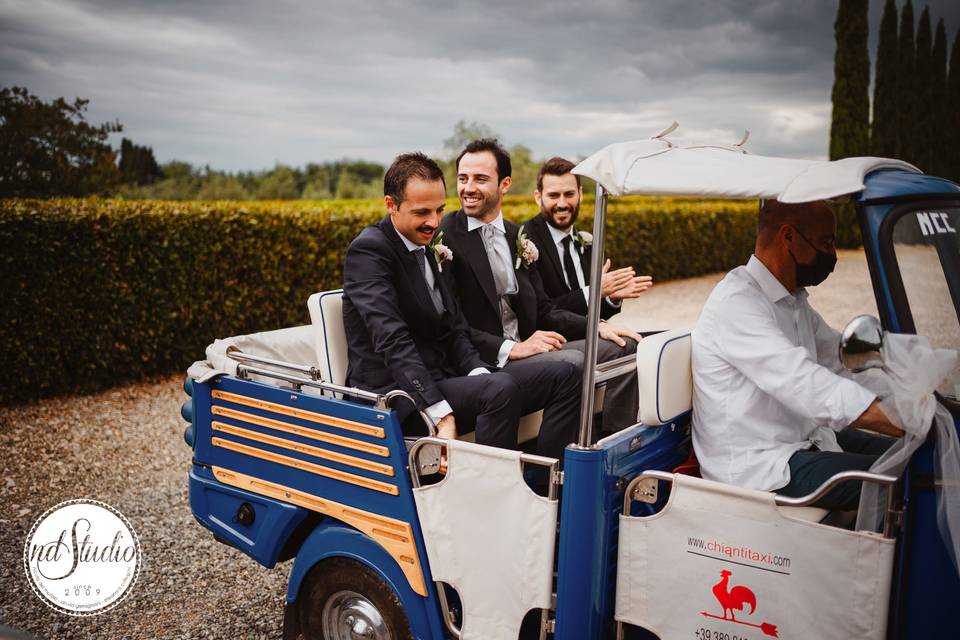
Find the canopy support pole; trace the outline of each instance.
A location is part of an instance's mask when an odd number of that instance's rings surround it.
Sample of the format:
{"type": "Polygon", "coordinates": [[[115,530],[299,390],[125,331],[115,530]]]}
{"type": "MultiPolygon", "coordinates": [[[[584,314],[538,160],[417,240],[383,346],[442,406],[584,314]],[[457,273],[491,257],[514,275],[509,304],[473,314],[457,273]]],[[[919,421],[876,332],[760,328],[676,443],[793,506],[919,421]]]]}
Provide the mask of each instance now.
{"type": "Polygon", "coordinates": [[[583,380],[581,392],[581,407],[578,444],[578,448],[592,448],[595,375],[597,360],[598,330],[600,313],[602,267],[604,255],[604,238],[607,197],[602,185],[598,182],[596,188],[591,267],[590,290],[585,341],[585,353],[583,365],[583,380]]]}

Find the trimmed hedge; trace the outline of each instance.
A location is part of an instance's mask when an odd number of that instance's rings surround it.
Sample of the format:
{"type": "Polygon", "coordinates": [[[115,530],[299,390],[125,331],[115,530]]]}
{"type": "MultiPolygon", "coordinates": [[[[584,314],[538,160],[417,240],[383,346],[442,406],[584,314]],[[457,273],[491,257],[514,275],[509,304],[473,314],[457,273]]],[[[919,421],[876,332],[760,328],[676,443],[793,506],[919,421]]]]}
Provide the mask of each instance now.
{"type": "MultiPolygon", "coordinates": [[[[55,200],[0,200],[0,404],[27,401],[62,392],[87,392],[149,376],[185,370],[213,339],[309,322],[305,301],[312,292],[340,287],[344,250],[361,229],[384,215],[380,201],[359,201],[231,203],[59,199],[55,200]]],[[[745,261],[753,247],[756,203],[655,198],[627,198],[610,202],[607,252],[617,265],[630,264],[662,281],[724,270],[745,261]]],[[[529,199],[511,198],[503,206],[506,217],[520,223],[537,212],[529,199]]],[[[585,201],[581,229],[592,226],[592,200],[585,201]]]]}

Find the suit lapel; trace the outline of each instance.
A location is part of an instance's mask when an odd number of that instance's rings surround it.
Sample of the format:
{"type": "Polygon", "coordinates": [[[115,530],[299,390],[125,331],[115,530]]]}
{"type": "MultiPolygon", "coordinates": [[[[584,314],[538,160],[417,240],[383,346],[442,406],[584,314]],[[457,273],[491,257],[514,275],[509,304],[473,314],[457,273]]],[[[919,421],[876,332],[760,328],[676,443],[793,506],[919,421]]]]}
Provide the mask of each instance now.
{"type": "Polygon", "coordinates": [[[511,257],[511,263],[510,267],[516,269],[515,267],[517,260],[517,243],[520,227],[504,219],[504,223],[505,233],[511,257]]]}
{"type": "Polygon", "coordinates": [[[584,246],[582,253],[579,254],[580,260],[585,282],[588,286],[590,280],[592,257],[592,246],[584,246]]]}
{"type": "Polygon", "coordinates": [[[547,253],[547,260],[552,266],[555,272],[555,277],[570,291],[570,287],[566,285],[563,268],[560,259],[559,253],[548,228],[547,223],[542,214],[538,214],[531,224],[531,230],[537,235],[540,242],[540,246],[543,247],[540,258],[543,259],[543,253],[547,253]]]}
{"type": "Polygon", "coordinates": [[[473,271],[492,307],[499,316],[500,308],[494,279],[484,244],[479,232],[467,232],[466,214],[462,210],[455,213],[455,229],[460,238],[459,246],[466,255],[466,262],[473,271]]]}
{"type": "MultiPolygon", "coordinates": [[[[408,250],[406,246],[400,238],[389,217],[387,216],[380,221],[378,226],[390,242],[396,253],[407,279],[412,285],[419,302],[419,307],[433,316],[437,316],[433,301],[427,289],[427,285],[418,263],[418,257],[408,250]]],[[[430,260],[428,256],[428,265],[430,260]]]]}

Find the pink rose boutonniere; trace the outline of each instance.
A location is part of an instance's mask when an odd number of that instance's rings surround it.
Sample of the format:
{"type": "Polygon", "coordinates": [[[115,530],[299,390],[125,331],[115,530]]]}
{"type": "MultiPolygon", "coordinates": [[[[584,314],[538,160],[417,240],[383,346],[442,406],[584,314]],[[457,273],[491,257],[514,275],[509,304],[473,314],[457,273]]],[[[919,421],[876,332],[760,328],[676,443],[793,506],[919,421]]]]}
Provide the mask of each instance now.
{"type": "Polygon", "coordinates": [[[528,268],[539,259],[539,253],[537,247],[527,236],[525,230],[521,227],[518,235],[516,247],[516,257],[515,269],[524,268],[528,268]]]}

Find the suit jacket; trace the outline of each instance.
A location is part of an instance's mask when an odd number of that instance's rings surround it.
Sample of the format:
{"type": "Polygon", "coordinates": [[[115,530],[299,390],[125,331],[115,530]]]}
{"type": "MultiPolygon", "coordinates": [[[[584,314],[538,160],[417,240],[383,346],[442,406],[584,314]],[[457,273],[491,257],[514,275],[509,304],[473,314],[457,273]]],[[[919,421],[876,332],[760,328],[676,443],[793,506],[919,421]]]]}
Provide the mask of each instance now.
{"type": "MultiPolygon", "coordinates": [[[[536,245],[541,258],[533,264],[539,273],[545,291],[557,307],[585,316],[588,311],[582,288],[568,286],[565,279],[561,259],[545,218],[541,213],[523,224],[527,234],[536,245]]],[[[579,257],[585,281],[589,284],[591,269],[592,246],[585,246],[579,257]]],[[[621,310],[612,305],[604,298],[601,302],[600,310],[602,319],[608,319],[621,310]]]]}
{"type": "MultiPolygon", "coordinates": [[[[450,247],[454,255],[450,268],[445,268],[443,273],[455,290],[470,328],[470,335],[482,358],[489,363],[496,364],[498,352],[504,340],[502,321],[495,284],[484,244],[479,232],[467,232],[467,215],[461,210],[446,215],[441,223],[444,244],[450,247]]],[[[539,329],[556,331],[570,340],[584,339],[586,328],[586,317],[558,308],[544,291],[537,269],[521,267],[515,270],[519,293],[510,296],[510,303],[517,317],[519,337],[522,341],[539,329]]],[[[504,220],[507,239],[511,254],[511,261],[515,264],[517,239],[520,227],[514,223],[504,220]]]]}
{"type": "Polygon", "coordinates": [[[349,359],[347,378],[349,384],[380,393],[399,387],[410,395],[420,410],[445,399],[435,383],[447,377],[466,375],[476,367],[486,367],[469,338],[469,329],[455,298],[441,277],[431,251],[426,250],[427,262],[432,270],[443,300],[444,313],[438,313],[432,301],[416,255],[408,251],[388,216],[375,225],[367,226],[348,247],[344,271],[343,312],[349,359]]]}

